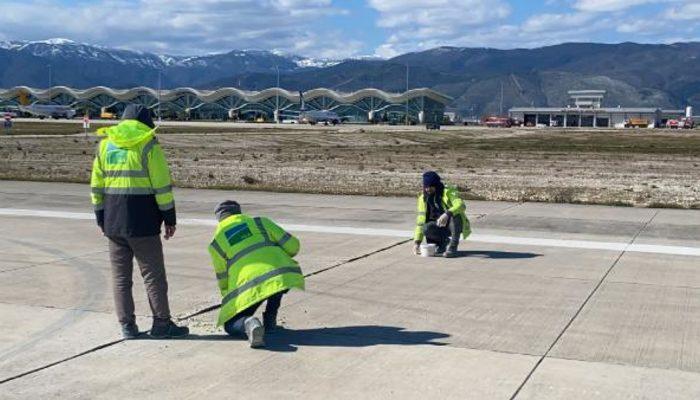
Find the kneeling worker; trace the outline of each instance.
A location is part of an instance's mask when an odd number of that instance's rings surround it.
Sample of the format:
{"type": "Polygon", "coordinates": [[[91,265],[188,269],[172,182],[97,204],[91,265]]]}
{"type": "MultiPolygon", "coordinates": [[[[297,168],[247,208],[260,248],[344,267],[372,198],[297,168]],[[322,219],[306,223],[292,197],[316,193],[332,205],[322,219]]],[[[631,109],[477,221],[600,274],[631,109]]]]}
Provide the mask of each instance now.
{"type": "Polygon", "coordinates": [[[414,237],[414,254],[420,254],[420,244],[425,236],[427,243],[437,244],[436,253],[448,258],[456,255],[461,234],[466,239],[471,232],[469,222],[466,216],[466,207],[464,201],[460,198],[456,189],[451,187],[447,187],[443,184],[439,175],[433,171],[429,171],[423,174],[423,190],[417,200],[417,219],[414,237]]]}
{"type": "Polygon", "coordinates": [[[225,331],[232,336],[247,337],[252,348],[264,347],[264,333],[273,330],[276,326],[277,313],[284,293],[293,288],[304,289],[304,278],[298,264],[293,258],[298,252],[300,247],[299,240],[265,217],[252,217],[242,214],[239,204],[234,201],[225,201],[217,206],[215,213],[219,222],[209,249],[221,294],[223,298],[218,320],[218,326],[224,325],[225,331]],[[262,323],[254,315],[256,310],[265,301],[267,301],[262,323]]]}

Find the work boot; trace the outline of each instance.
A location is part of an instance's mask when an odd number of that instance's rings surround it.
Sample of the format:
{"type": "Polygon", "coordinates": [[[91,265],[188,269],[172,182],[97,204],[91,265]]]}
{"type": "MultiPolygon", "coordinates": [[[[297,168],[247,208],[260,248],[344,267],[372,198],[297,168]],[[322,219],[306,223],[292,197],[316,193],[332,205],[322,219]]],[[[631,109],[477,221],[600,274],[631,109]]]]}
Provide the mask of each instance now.
{"type": "Polygon", "coordinates": [[[437,245],[436,251],[435,254],[437,256],[442,255],[445,253],[447,245],[447,242],[443,242],[443,243],[437,245]]]}
{"type": "Polygon", "coordinates": [[[275,314],[263,312],[263,320],[264,330],[266,333],[273,332],[278,328],[277,321],[277,315],[275,314]]]}
{"type": "Polygon", "coordinates": [[[137,324],[133,322],[131,323],[121,324],[121,329],[123,337],[123,338],[127,340],[136,339],[140,334],[137,324]]]}
{"type": "Polygon", "coordinates": [[[457,245],[450,245],[444,253],[443,256],[446,258],[451,258],[456,257],[457,253],[457,245]]]}
{"type": "Polygon", "coordinates": [[[154,318],[154,322],[152,328],[150,332],[150,336],[157,339],[180,338],[187,336],[189,333],[189,327],[182,327],[178,326],[169,319],[158,319],[154,318]]]}
{"type": "Polygon", "coordinates": [[[248,317],[244,323],[245,331],[251,348],[260,348],[265,346],[264,339],[264,328],[262,324],[258,318],[254,317],[248,317]]]}

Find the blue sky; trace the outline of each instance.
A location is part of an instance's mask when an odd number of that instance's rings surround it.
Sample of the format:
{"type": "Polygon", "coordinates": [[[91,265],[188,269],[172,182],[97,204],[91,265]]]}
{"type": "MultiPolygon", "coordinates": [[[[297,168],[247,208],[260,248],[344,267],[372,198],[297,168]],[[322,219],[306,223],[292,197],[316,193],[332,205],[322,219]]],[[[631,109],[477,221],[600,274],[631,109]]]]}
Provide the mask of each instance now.
{"type": "Polygon", "coordinates": [[[39,40],[58,37],[107,46],[178,55],[195,55],[241,49],[276,50],[314,57],[337,58],[364,56],[390,57],[403,53],[441,46],[490,47],[500,48],[535,47],[573,41],[665,43],[700,40],[700,0],[553,0],[535,1],[513,0],[147,0],[3,0],[0,16],[0,40],[39,40]]]}

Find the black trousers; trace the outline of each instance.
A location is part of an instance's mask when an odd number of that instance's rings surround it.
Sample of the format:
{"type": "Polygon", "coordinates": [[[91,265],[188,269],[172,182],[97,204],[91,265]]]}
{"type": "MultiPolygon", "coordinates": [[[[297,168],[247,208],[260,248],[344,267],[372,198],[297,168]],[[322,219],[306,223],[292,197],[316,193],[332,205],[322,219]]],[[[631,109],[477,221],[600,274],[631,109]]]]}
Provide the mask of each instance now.
{"type": "Polygon", "coordinates": [[[449,242],[449,247],[457,247],[463,228],[463,220],[459,217],[450,217],[448,224],[444,227],[439,227],[435,221],[432,221],[425,224],[423,230],[427,243],[435,244],[439,246],[445,246],[449,242]]]}
{"type": "Polygon", "coordinates": [[[224,328],[227,333],[232,336],[245,336],[245,327],[244,323],[247,318],[253,316],[263,302],[267,302],[264,314],[272,316],[276,316],[281,305],[282,297],[288,291],[283,291],[272,296],[262,301],[251,306],[237,314],[225,323],[224,328]]]}

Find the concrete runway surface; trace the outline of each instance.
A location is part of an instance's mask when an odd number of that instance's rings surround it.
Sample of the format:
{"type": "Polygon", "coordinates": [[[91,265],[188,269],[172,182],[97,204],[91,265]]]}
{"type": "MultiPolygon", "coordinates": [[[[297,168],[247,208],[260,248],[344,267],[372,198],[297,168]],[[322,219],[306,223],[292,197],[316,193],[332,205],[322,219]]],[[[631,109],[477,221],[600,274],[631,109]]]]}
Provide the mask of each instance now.
{"type": "MultiPolygon", "coordinates": [[[[176,237],[165,245],[172,311],[195,334],[184,340],[149,340],[121,341],[113,307],[105,239],[96,234],[86,185],[0,181],[0,399],[53,398],[106,399],[119,398],[201,398],[424,399],[700,399],[700,212],[531,203],[469,202],[467,207],[475,235],[460,247],[460,258],[423,258],[412,255],[409,236],[413,226],[415,199],[216,191],[176,189],[176,198],[180,223],[176,237]],[[307,291],[286,295],[280,315],[284,330],[269,336],[267,350],[250,350],[245,342],[229,339],[215,327],[216,311],[202,312],[220,301],[206,247],[213,231],[213,207],[224,198],[240,201],[246,213],[271,217],[300,237],[303,250],[298,258],[307,277],[307,291]]],[[[135,276],[134,291],[142,331],[150,327],[148,306],[140,276],[135,276]]]]}

